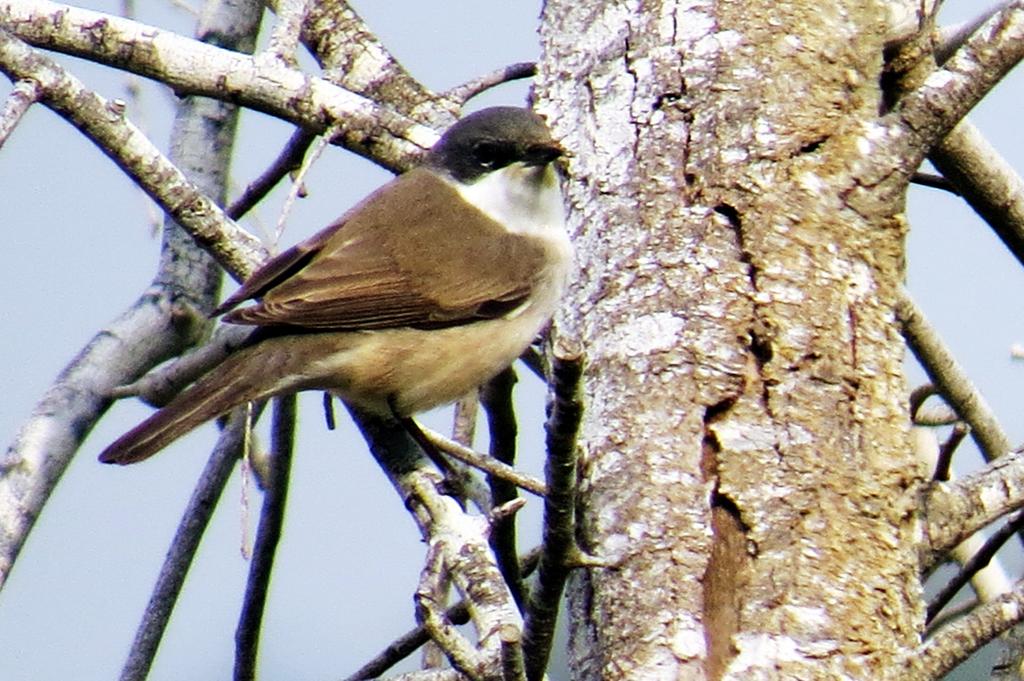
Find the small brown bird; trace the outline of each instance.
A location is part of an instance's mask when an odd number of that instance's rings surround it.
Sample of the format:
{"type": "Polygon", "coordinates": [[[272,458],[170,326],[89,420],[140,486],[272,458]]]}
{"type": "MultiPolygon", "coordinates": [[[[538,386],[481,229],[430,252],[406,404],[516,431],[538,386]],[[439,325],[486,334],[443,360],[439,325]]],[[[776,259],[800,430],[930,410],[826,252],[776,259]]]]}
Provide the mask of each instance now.
{"type": "Polygon", "coordinates": [[[247,342],[161,409],[109,446],[99,457],[101,462],[127,464],[149,457],[189,431],[243,403],[302,390],[329,390],[363,410],[402,418],[456,400],[509,366],[527,347],[552,316],[563,293],[571,266],[573,252],[565,231],[562,195],[553,163],[562,153],[541,118],[526,109],[498,106],[469,115],[451,127],[429,153],[423,165],[400,176],[367,197],[326,229],[268,261],[216,310],[227,322],[257,326],[247,342]],[[250,298],[258,301],[248,307],[236,308],[250,298]]]}

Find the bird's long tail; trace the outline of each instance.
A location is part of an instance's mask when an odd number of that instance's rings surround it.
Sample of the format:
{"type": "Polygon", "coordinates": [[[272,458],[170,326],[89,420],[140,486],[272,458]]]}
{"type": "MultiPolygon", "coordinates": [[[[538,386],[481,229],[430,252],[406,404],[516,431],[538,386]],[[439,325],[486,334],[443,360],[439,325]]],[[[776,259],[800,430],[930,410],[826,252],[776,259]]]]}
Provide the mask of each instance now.
{"type": "Polygon", "coordinates": [[[286,387],[268,381],[268,372],[254,371],[252,365],[261,366],[263,361],[270,359],[263,350],[269,349],[255,346],[237,352],[206,374],[162,408],[107,447],[98,457],[104,463],[130,464],[143,460],[155,454],[175,440],[207,421],[226,413],[233,408],[246,402],[262,399],[287,391],[286,387]]]}

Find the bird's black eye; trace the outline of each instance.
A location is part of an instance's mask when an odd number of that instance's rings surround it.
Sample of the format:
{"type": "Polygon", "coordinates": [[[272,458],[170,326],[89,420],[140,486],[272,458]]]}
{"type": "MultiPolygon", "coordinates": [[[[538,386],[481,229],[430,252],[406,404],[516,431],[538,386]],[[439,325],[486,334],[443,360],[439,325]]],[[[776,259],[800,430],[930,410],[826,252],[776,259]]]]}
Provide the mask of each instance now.
{"type": "Polygon", "coordinates": [[[472,149],[473,159],[478,166],[486,170],[494,170],[507,166],[516,160],[516,151],[514,145],[496,141],[482,141],[475,144],[472,149]]]}

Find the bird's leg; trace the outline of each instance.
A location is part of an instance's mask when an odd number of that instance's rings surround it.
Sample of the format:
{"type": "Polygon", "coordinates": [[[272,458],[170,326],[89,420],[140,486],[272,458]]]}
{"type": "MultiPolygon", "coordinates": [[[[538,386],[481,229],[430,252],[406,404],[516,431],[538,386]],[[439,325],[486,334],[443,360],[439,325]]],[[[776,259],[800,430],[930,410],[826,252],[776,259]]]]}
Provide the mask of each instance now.
{"type": "Polygon", "coordinates": [[[389,397],[388,404],[393,416],[408,434],[420,447],[426,455],[444,474],[447,479],[453,479],[455,475],[451,465],[437,448],[429,440],[412,417],[400,415],[396,410],[393,397],[389,397]]]}

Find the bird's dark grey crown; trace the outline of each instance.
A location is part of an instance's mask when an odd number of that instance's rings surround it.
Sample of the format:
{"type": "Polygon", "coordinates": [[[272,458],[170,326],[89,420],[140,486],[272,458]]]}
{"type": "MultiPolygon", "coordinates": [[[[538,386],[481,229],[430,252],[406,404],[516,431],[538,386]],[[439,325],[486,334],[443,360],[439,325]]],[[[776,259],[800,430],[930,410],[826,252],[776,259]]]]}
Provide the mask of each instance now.
{"type": "Polygon", "coordinates": [[[470,114],[449,128],[427,156],[427,164],[446,172],[459,181],[469,183],[490,172],[516,162],[524,162],[530,165],[544,165],[553,161],[562,153],[541,117],[526,109],[515,107],[493,107],[470,114]]]}

